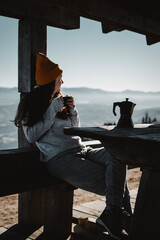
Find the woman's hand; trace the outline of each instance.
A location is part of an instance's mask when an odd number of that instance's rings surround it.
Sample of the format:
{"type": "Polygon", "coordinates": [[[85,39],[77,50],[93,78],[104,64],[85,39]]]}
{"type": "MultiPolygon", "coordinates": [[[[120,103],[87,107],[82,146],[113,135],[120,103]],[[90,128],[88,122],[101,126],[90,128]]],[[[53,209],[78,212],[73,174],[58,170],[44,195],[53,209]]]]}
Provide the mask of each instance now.
{"type": "MultiPolygon", "coordinates": [[[[65,101],[65,106],[69,107],[67,108],[72,108],[72,110],[75,106],[74,98],[71,96],[66,100],[68,101],[65,101]]],[[[65,96],[68,97],[68,95],[65,96]]],[[[63,100],[63,102],[64,102],[64,101],[63,100]]]]}

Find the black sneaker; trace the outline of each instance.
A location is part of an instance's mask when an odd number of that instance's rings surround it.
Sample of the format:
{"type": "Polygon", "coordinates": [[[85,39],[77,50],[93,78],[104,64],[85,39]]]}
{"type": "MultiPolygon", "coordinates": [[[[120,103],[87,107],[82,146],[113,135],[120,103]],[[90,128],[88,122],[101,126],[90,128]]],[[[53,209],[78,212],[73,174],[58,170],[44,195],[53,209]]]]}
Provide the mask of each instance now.
{"type": "Polygon", "coordinates": [[[122,213],[121,208],[114,207],[108,210],[105,209],[102,213],[98,219],[97,217],[96,223],[97,223],[101,226],[105,228],[105,229],[110,235],[110,236],[114,238],[114,239],[121,240],[122,228],[122,224],[121,215],[122,213]]]}

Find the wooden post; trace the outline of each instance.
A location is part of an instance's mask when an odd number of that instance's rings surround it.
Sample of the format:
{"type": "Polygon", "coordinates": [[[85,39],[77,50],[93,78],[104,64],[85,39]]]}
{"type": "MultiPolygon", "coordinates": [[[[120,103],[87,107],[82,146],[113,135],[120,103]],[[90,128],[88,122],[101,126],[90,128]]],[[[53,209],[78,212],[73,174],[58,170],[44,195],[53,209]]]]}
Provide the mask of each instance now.
{"type": "Polygon", "coordinates": [[[142,175],[138,192],[135,208],[133,220],[131,232],[131,239],[135,240],[139,240],[143,239],[147,240],[156,239],[160,239],[160,172],[158,171],[153,170],[143,169],[142,175]]]}
{"type": "MultiPolygon", "coordinates": [[[[36,20],[19,20],[19,35],[18,58],[18,89],[21,94],[21,96],[31,91],[31,90],[35,84],[35,74],[36,54],[39,52],[46,54],[46,25],[40,21],[36,20]]],[[[42,190],[37,190],[21,194],[19,194],[18,218],[19,224],[26,225],[32,227],[40,227],[43,223],[44,215],[44,211],[43,207],[44,203],[44,190],[40,189],[42,190]]],[[[27,147],[31,147],[31,144],[29,144],[25,137],[22,129],[20,128],[18,132],[18,148],[27,147]]]]}
{"type": "Polygon", "coordinates": [[[57,189],[52,187],[48,189],[47,190],[45,198],[45,209],[44,228],[44,232],[47,236],[51,236],[55,238],[53,239],[60,240],[65,240],[69,237],[71,233],[72,217],[73,196],[73,188],[67,189],[67,185],[62,184],[64,185],[58,186],[57,189]]]}

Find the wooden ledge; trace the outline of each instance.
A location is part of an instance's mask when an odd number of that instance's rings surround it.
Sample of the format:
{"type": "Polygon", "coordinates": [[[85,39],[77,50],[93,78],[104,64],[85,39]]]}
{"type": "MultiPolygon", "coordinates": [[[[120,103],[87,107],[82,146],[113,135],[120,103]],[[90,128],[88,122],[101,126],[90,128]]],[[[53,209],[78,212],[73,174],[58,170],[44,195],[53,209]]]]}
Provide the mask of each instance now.
{"type": "Polygon", "coordinates": [[[138,167],[142,167],[151,169],[160,170],[159,152],[160,146],[160,125],[145,125],[141,124],[136,126],[132,129],[124,129],[112,128],[112,130],[108,130],[108,128],[103,126],[101,127],[90,127],[64,128],[64,133],[70,135],[78,135],[82,137],[87,137],[95,139],[100,140],[103,145],[104,145],[114,158],[128,165],[133,165],[138,167]]]}

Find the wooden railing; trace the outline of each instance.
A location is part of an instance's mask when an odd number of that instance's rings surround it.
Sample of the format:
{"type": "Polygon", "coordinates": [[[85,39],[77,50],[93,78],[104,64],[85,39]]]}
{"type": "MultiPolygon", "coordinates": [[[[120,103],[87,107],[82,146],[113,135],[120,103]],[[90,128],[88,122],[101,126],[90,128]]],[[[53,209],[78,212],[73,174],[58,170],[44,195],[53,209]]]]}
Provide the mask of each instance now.
{"type": "Polygon", "coordinates": [[[24,196],[27,191],[26,205],[23,201],[23,204],[19,203],[18,210],[18,222],[21,227],[34,230],[39,228],[40,226],[44,225],[44,233],[47,237],[49,235],[57,239],[67,239],[71,232],[72,217],[72,213],[73,195],[74,188],[65,182],[59,179],[49,176],[45,169],[45,165],[39,161],[39,150],[35,148],[24,148],[22,149],[1,150],[0,153],[0,196],[3,196],[18,193],[24,194],[24,196]],[[32,200],[32,196],[34,196],[35,202],[31,201],[31,204],[28,204],[30,197],[32,200]]]}

